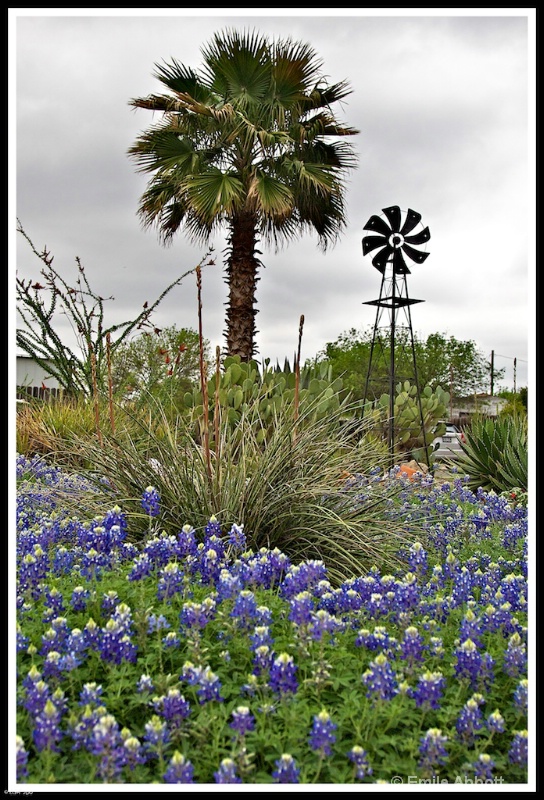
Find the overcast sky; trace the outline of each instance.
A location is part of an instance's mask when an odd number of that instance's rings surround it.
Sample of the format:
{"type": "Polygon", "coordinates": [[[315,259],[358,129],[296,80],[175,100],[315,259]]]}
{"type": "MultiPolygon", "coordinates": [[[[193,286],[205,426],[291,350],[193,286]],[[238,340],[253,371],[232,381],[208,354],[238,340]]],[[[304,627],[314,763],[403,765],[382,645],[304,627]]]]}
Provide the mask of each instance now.
{"type": "MultiPolygon", "coordinates": [[[[257,296],[258,357],[282,362],[296,351],[300,315],[305,314],[302,359],[314,357],[324,345],[350,329],[363,330],[374,326],[375,308],[363,303],[378,298],[381,276],[362,253],[363,228],[370,216],[393,204],[418,211],[431,234],[426,262],[412,266],[407,286],[411,297],[425,300],[412,308],[413,331],[423,338],[434,332],[473,342],[488,359],[494,350],[496,367],[507,369],[501,385],[512,386],[515,358],[517,387],[528,385],[534,358],[534,225],[535,9],[401,9],[326,9],[307,15],[304,9],[265,9],[256,17],[244,9],[185,10],[123,9],[10,9],[10,161],[10,265],[20,278],[38,279],[40,264],[20,235],[14,234],[16,216],[38,249],[48,246],[56,267],[69,281],[76,276],[75,258],[79,256],[94,291],[115,300],[106,304],[106,324],[132,319],[174,279],[198,263],[204,253],[178,232],[171,247],[161,246],[155,229],[144,230],[136,212],[147,181],[127,155],[127,150],[153,120],[149,111],[131,109],[128,100],[163,90],[153,74],[157,63],[174,59],[197,69],[202,65],[200,48],[224,28],[249,28],[271,37],[287,37],[309,43],[323,60],[323,71],[331,83],[347,79],[353,89],[336,116],[361,132],[352,139],[360,161],[350,178],[346,197],[347,227],[338,245],[323,255],[314,236],[306,235],[277,254],[263,248],[263,265],[257,296]]],[[[203,327],[212,347],[222,346],[227,292],[221,263],[224,239],[213,239],[218,264],[203,270],[203,327]]],[[[165,299],[152,319],[157,326],[197,327],[196,282],[192,274],[165,299]]]]}

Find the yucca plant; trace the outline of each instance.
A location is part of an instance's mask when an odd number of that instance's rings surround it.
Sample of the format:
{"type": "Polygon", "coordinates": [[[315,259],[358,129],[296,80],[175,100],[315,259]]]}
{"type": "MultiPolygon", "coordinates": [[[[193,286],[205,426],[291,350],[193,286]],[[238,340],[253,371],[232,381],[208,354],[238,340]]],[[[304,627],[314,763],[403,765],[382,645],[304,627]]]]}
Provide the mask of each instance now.
{"type": "Polygon", "coordinates": [[[466,442],[462,443],[462,453],[455,463],[458,470],[469,476],[469,488],[476,489],[480,487],[486,491],[504,492],[516,488],[528,491],[528,432],[527,417],[523,415],[513,415],[508,417],[474,419],[471,427],[464,430],[466,442]]]}
{"type": "MultiPolygon", "coordinates": [[[[234,429],[228,422],[227,414],[210,433],[208,450],[193,438],[193,426],[184,415],[174,424],[164,417],[159,436],[153,428],[141,425],[138,437],[105,436],[103,443],[87,438],[77,443],[77,449],[91,465],[98,485],[106,478],[124,510],[131,518],[131,530],[142,541],[151,529],[149,517],[141,510],[141,495],[146,488],[153,485],[160,497],[160,514],[152,522],[153,531],[177,535],[184,524],[191,524],[200,532],[214,515],[223,527],[242,523],[249,546],[254,550],[276,546],[295,560],[323,559],[334,578],[340,580],[375,565],[393,569],[400,546],[416,536],[389,513],[391,498],[403,488],[401,482],[389,482],[380,492],[345,477],[383,471],[383,456],[372,445],[343,426],[344,406],[322,418],[316,417],[314,405],[308,404],[294,423],[291,405],[278,407],[270,434],[264,442],[257,432],[254,409],[242,414],[234,429]]],[[[313,402],[317,405],[324,399],[317,396],[313,402]]]]}

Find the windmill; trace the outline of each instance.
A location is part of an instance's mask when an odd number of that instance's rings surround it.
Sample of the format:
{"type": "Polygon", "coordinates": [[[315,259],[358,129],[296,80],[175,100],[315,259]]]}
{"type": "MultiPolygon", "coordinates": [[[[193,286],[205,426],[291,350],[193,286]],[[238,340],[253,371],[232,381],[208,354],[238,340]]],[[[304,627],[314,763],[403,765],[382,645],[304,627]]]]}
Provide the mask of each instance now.
{"type": "Polygon", "coordinates": [[[396,374],[395,351],[399,313],[404,313],[406,321],[404,327],[407,332],[412,355],[413,376],[418,398],[420,419],[427,465],[428,459],[422,408],[420,395],[410,307],[424,301],[408,298],[407,275],[411,273],[407,262],[422,264],[430,254],[424,249],[418,249],[430,240],[430,229],[421,225],[421,214],[409,208],[405,215],[397,205],[382,209],[382,215],[372,215],[363,230],[371,232],[362,239],[363,256],[373,253],[372,264],[382,275],[379,298],[365,303],[377,307],[364,396],[363,409],[367,401],[376,346],[381,341],[382,317],[387,312],[389,319],[389,363],[388,367],[389,387],[389,411],[388,444],[392,467],[394,463],[395,425],[395,388],[398,378],[396,374]]]}

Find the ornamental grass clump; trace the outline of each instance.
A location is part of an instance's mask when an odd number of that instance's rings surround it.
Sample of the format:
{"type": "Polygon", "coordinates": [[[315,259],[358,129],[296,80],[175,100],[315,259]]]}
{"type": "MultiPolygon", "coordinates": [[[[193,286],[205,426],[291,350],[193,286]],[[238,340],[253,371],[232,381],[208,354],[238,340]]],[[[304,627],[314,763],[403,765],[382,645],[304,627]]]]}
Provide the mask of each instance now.
{"type": "Polygon", "coordinates": [[[416,780],[455,783],[526,783],[528,774],[527,557],[522,538],[504,540],[504,527],[522,521],[519,508],[480,493],[471,497],[462,479],[447,488],[423,480],[397,502],[421,509],[421,519],[443,527],[435,549],[432,537],[398,553],[399,567],[389,574],[373,568],[335,584],[322,560],[293,560],[276,548],[252,549],[245,540],[242,521],[225,530],[213,516],[202,528],[181,520],[177,534],[160,529],[160,501],[145,481],[140,492],[148,511],[148,535],[136,543],[130,540],[131,522],[120,503],[90,518],[51,504],[51,482],[63,477],[19,458],[16,629],[17,669],[13,765],[21,791],[46,785],[191,784],[349,784],[416,780]],[[480,504],[494,509],[488,530],[447,524],[449,515],[468,521],[480,504]],[[27,497],[32,497],[33,514],[29,515],[27,497]]]}

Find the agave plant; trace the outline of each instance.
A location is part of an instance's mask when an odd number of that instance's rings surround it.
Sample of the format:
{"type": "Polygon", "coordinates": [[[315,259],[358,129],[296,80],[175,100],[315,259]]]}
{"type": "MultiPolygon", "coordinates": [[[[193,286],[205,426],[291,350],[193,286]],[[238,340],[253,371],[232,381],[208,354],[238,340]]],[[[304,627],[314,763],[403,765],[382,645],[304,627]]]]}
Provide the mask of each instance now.
{"type": "Polygon", "coordinates": [[[527,418],[520,414],[496,419],[484,418],[476,419],[469,428],[464,431],[466,440],[462,445],[462,453],[456,462],[458,469],[469,476],[469,487],[473,489],[481,488],[487,491],[502,492],[517,488],[527,491],[528,485],[528,435],[527,418]]]}

